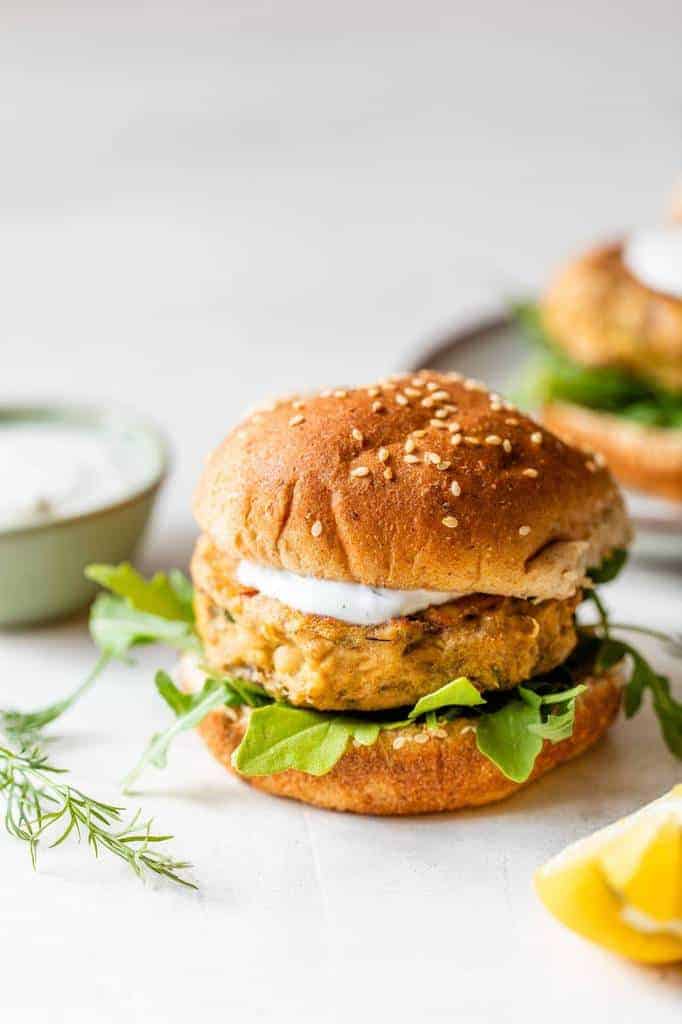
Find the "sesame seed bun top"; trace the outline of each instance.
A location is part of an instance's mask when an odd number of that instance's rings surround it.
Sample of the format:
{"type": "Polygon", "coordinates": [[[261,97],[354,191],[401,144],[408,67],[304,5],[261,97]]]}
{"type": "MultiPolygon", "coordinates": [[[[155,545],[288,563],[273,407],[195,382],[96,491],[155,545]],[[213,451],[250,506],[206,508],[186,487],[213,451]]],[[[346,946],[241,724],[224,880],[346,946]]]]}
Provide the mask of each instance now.
{"type": "Polygon", "coordinates": [[[246,417],[211,455],[194,496],[196,519],[217,547],[236,560],[243,558],[309,576],[392,588],[491,593],[545,598],[570,596],[583,581],[586,568],[599,562],[607,552],[629,542],[629,528],[619,492],[601,460],[572,448],[475,381],[423,370],[419,374],[395,376],[372,387],[330,390],[310,397],[282,399],[246,417]]]}

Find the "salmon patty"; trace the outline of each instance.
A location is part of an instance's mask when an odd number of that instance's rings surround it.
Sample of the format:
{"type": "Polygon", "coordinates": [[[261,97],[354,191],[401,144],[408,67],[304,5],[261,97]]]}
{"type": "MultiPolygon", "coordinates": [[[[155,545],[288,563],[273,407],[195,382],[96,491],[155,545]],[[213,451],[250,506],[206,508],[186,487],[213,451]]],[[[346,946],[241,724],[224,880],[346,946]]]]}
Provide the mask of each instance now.
{"type": "Polygon", "coordinates": [[[191,567],[197,590],[195,610],[209,665],[214,671],[247,673],[275,698],[321,710],[372,711],[410,705],[457,676],[467,676],[480,690],[509,689],[564,662],[576,644],[574,612],[581,595],[562,600],[547,600],[537,603],[519,598],[475,594],[375,626],[356,626],[328,617],[305,614],[236,582],[233,564],[205,538],[200,539],[191,567]]]}

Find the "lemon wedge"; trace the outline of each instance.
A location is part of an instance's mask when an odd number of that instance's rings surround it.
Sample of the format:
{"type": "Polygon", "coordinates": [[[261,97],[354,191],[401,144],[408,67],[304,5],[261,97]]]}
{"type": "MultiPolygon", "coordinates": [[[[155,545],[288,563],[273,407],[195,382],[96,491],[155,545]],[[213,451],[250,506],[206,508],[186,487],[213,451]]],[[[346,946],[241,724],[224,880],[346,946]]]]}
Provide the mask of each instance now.
{"type": "Polygon", "coordinates": [[[539,869],[535,877],[536,889],[544,905],[566,926],[582,936],[635,961],[646,963],[666,963],[682,961],[682,787],[681,783],[664,796],[629,816],[570,846],[539,869]]]}

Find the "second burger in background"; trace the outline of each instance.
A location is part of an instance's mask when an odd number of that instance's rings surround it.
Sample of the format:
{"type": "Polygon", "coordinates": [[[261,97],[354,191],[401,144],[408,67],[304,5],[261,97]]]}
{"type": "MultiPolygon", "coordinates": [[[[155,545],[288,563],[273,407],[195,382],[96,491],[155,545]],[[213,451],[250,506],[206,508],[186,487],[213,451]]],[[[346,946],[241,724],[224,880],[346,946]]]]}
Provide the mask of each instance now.
{"type": "Polygon", "coordinates": [[[617,479],[636,490],[682,502],[682,226],[673,226],[633,234],[620,243],[598,247],[570,263],[557,276],[537,306],[521,307],[520,317],[536,345],[536,357],[528,373],[528,400],[540,406],[544,423],[571,442],[602,452],[617,479]]]}

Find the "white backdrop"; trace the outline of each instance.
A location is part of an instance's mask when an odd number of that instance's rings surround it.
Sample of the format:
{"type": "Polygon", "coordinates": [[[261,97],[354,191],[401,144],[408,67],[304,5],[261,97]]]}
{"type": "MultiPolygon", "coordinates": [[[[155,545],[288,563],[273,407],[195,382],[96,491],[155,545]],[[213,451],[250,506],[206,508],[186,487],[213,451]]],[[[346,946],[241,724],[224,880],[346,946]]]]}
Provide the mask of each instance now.
{"type": "MultiPolygon", "coordinates": [[[[171,434],[177,460],[145,552],[147,565],[185,562],[193,538],[188,498],[203,456],[250,401],[273,392],[370,378],[398,366],[415,345],[461,318],[542,282],[551,266],[585,242],[658,218],[681,165],[680,7],[678,2],[477,3],[289,0],[279,3],[39,4],[3,3],[0,42],[0,333],[2,398],[49,396],[123,400],[154,416],[171,434]]],[[[227,782],[191,736],[177,747],[168,776],[150,780],[144,802],[197,862],[202,897],[139,890],[115,865],[91,865],[82,851],[46,858],[35,879],[19,851],[0,841],[4,873],[2,1006],[20,1020],[184,1020],[191,1011],[210,1021],[238,1011],[241,1019],[365,1017],[376,1006],[413,1018],[558,1020],[607,1009],[627,1019],[673,1020],[680,975],[627,968],[563,934],[535,905],[528,882],[534,866],[559,845],[664,789],[680,772],[653,744],[653,723],[619,727],[615,742],[507,807],[458,819],[390,824],[335,817],[258,797],[227,782]]],[[[150,658],[136,670],[118,669],[68,724],[56,753],[107,793],[162,716],[149,689],[150,658]]],[[[61,692],[84,670],[91,656],[81,623],[0,639],[4,692],[20,704],[61,692]]],[[[617,612],[671,627],[679,624],[679,579],[635,572],[613,590],[617,612]]]]}

